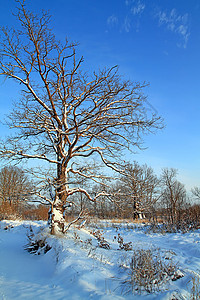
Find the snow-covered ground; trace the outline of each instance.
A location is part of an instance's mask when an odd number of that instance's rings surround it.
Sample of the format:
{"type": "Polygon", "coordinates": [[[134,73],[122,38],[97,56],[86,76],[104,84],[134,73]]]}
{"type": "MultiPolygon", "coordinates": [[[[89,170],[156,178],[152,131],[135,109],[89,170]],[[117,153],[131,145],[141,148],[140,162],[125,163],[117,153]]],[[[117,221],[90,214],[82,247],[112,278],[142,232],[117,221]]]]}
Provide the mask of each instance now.
{"type": "Polygon", "coordinates": [[[163,235],[156,233],[145,233],[145,226],[121,224],[114,225],[110,222],[102,222],[97,226],[85,227],[81,229],[71,228],[65,237],[53,237],[49,235],[45,222],[19,221],[0,221],[0,298],[5,300],[14,299],[49,299],[100,299],[105,300],[116,299],[189,299],[192,285],[191,278],[194,274],[199,274],[200,266],[200,231],[191,232],[183,234],[179,233],[170,233],[163,235]],[[153,253],[157,248],[163,259],[172,261],[177,267],[177,274],[183,274],[182,278],[175,280],[169,279],[160,287],[160,291],[150,294],[144,291],[139,295],[135,289],[132,294],[129,282],[130,276],[130,262],[136,249],[151,249],[153,253]],[[44,239],[52,248],[46,254],[34,255],[23,249],[28,242],[27,234],[30,234],[30,225],[35,238],[44,239]],[[119,235],[121,239],[121,249],[130,243],[131,250],[120,249],[119,235]],[[101,248],[101,245],[109,249],[101,248]]]}

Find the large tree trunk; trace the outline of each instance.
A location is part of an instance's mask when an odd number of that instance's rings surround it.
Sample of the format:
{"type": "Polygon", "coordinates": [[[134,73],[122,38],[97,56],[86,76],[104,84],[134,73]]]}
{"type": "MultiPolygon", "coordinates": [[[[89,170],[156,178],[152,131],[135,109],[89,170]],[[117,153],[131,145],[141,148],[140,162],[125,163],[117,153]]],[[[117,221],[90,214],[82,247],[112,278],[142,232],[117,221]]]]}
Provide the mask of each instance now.
{"type": "Polygon", "coordinates": [[[64,217],[63,211],[63,207],[62,203],[57,195],[56,194],[54,202],[51,206],[49,213],[49,223],[51,231],[51,234],[55,235],[59,234],[64,233],[65,220],[64,217]]]}
{"type": "Polygon", "coordinates": [[[62,166],[59,165],[57,169],[57,178],[56,189],[55,198],[51,207],[49,211],[49,223],[51,231],[51,234],[55,235],[58,234],[64,233],[65,227],[65,207],[67,196],[67,188],[66,184],[67,184],[66,180],[65,167],[61,165],[62,166]]]}
{"type": "Polygon", "coordinates": [[[59,198],[62,203],[62,205],[64,205],[66,204],[67,194],[67,190],[68,186],[67,185],[66,168],[64,165],[58,165],[57,170],[57,193],[59,198]]]}

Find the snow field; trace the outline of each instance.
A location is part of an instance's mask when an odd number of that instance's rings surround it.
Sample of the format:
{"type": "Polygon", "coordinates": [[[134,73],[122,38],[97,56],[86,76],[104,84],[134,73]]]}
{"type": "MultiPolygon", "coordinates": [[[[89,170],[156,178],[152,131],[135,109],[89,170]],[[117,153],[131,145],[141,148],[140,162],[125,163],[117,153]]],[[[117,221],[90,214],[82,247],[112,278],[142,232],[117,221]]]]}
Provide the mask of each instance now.
{"type": "Polygon", "coordinates": [[[71,228],[67,234],[63,237],[53,237],[49,235],[47,226],[45,222],[13,221],[0,221],[0,299],[10,300],[11,299],[51,299],[109,299],[174,299],[190,299],[191,284],[190,280],[193,273],[199,275],[200,265],[200,231],[185,233],[171,233],[163,235],[154,233],[145,234],[145,226],[139,225],[128,226],[125,224],[120,224],[114,225],[110,222],[101,222],[94,226],[85,227],[81,229],[76,228],[71,228]],[[130,273],[130,262],[136,249],[158,249],[162,257],[167,260],[172,259],[174,264],[176,264],[179,272],[185,276],[175,281],[169,280],[163,284],[160,291],[153,294],[149,294],[144,291],[141,295],[134,291],[134,294],[129,293],[125,283],[130,273]],[[46,238],[46,242],[53,248],[44,255],[36,255],[28,253],[24,248],[28,241],[27,235],[30,231],[30,225],[36,238],[46,238]],[[123,245],[131,242],[132,250],[128,251],[124,250],[120,245],[118,241],[118,234],[123,238],[123,245]],[[101,244],[98,239],[98,234],[104,242],[103,245],[109,245],[109,249],[100,248],[101,244]]]}

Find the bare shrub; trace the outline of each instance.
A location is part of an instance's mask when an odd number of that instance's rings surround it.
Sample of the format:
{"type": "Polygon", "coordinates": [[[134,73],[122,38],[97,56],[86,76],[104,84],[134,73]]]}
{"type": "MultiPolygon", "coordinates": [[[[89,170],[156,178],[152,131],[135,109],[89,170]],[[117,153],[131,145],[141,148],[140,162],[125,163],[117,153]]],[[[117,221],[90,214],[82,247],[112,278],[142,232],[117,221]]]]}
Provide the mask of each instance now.
{"type": "Polygon", "coordinates": [[[15,227],[12,225],[8,225],[4,227],[4,230],[9,230],[15,227]]]}
{"type": "Polygon", "coordinates": [[[119,245],[119,249],[122,250],[128,251],[132,250],[132,242],[125,243],[122,236],[121,236],[119,232],[118,235],[117,241],[119,245]]]}
{"type": "Polygon", "coordinates": [[[104,238],[100,240],[98,244],[99,247],[102,248],[106,249],[110,249],[110,246],[108,242],[107,242],[104,238]]]}
{"type": "Polygon", "coordinates": [[[173,263],[172,259],[168,259],[167,261],[163,258],[162,258],[158,249],[151,250],[151,249],[139,249],[133,251],[133,256],[130,262],[128,278],[123,282],[123,286],[127,293],[133,292],[141,294],[143,292],[152,293],[160,291],[166,282],[170,280],[176,280],[184,276],[181,272],[177,270],[177,266],[173,263]]]}
{"type": "Polygon", "coordinates": [[[73,234],[74,239],[76,243],[82,243],[82,241],[80,237],[77,233],[78,232],[74,231],[73,234]]]}
{"type": "Polygon", "coordinates": [[[105,239],[103,236],[103,232],[99,230],[95,231],[94,230],[90,232],[97,240],[98,241],[98,245],[100,248],[109,249],[110,249],[110,244],[105,239]]]}
{"type": "Polygon", "coordinates": [[[27,232],[28,243],[24,248],[25,250],[32,254],[38,255],[45,254],[52,248],[47,242],[45,237],[40,236],[40,237],[35,235],[33,231],[31,226],[30,226],[28,234],[27,232]]]}

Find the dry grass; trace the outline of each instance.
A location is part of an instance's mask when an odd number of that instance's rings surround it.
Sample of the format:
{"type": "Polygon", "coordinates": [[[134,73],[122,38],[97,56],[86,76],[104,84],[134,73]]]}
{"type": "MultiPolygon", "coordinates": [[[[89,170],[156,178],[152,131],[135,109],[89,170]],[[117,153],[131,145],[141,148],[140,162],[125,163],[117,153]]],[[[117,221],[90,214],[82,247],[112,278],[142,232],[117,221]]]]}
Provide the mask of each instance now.
{"type": "Polygon", "coordinates": [[[196,274],[195,273],[192,277],[190,282],[192,282],[191,292],[190,295],[190,299],[193,300],[200,300],[200,275],[196,274]]]}
{"type": "Polygon", "coordinates": [[[122,224],[120,223],[131,224],[129,223],[140,224],[149,223],[149,220],[147,219],[135,219],[129,218],[131,219],[111,219],[110,222],[116,224],[122,224]]]}
{"type": "Polygon", "coordinates": [[[122,283],[126,293],[131,293],[129,292],[141,294],[143,292],[152,293],[157,292],[161,290],[166,288],[165,285],[167,281],[172,280],[174,281],[184,276],[181,272],[178,272],[176,264],[175,265],[172,259],[167,261],[163,258],[162,258],[158,249],[150,250],[152,249],[137,249],[139,250],[134,250],[132,258],[130,264],[129,273],[127,279],[122,283]]]}

